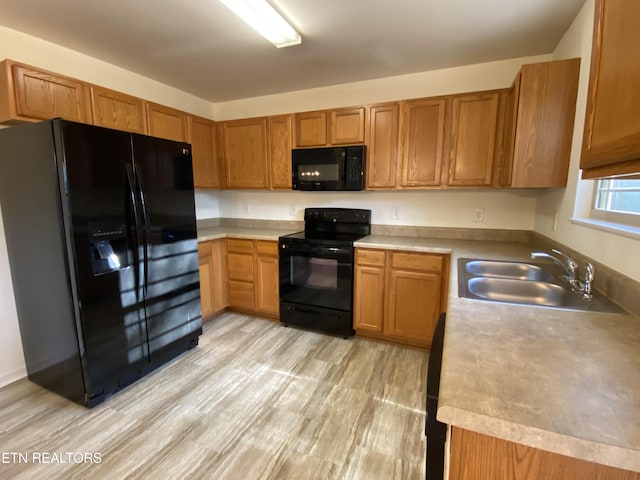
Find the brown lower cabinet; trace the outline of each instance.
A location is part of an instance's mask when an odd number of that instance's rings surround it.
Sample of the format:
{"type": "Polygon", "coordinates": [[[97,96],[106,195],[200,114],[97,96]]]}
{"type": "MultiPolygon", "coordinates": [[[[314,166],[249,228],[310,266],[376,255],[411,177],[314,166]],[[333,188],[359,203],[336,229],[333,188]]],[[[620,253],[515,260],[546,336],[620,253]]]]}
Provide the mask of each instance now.
{"type": "Polygon", "coordinates": [[[453,427],[451,431],[450,480],[546,480],[550,479],[567,480],[640,480],[640,473],[633,472],[590,462],[549,452],[459,428],[453,427]]]}
{"type": "Polygon", "coordinates": [[[247,313],[253,313],[275,319],[279,318],[279,288],[278,265],[278,246],[276,241],[251,240],[247,239],[227,239],[228,295],[230,308],[247,313]]]}
{"type": "Polygon", "coordinates": [[[223,310],[228,306],[227,283],[226,252],[225,239],[200,242],[198,246],[200,279],[202,317],[205,319],[223,310]]]}
{"type": "Polygon", "coordinates": [[[445,311],[448,280],[449,255],[400,251],[391,251],[357,248],[354,282],[354,328],[358,335],[428,349],[431,345],[434,328],[440,313],[445,311]]]}

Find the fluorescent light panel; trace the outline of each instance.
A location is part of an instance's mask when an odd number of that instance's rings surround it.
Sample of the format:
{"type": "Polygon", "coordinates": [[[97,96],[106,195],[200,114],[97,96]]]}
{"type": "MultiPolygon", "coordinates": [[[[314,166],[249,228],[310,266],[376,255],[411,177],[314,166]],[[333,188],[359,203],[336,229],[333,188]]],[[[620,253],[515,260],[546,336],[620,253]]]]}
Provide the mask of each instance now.
{"type": "Polygon", "coordinates": [[[219,0],[226,6],[253,28],[278,48],[300,44],[301,42],[301,37],[284,19],[275,9],[264,0],[219,0]]]}

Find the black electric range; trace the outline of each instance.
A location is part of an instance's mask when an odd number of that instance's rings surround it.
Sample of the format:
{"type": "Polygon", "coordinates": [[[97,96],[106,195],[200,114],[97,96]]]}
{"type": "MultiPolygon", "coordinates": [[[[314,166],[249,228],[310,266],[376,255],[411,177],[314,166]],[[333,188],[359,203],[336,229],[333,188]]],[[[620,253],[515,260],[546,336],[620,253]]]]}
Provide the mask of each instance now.
{"type": "Polygon", "coordinates": [[[280,319],[286,325],[293,325],[340,335],[346,338],[354,333],[352,323],[354,255],[354,242],[370,234],[371,228],[371,210],[340,208],[306,208],[305,213],[305,231],[279,237],[280,301],[280,319]]]}

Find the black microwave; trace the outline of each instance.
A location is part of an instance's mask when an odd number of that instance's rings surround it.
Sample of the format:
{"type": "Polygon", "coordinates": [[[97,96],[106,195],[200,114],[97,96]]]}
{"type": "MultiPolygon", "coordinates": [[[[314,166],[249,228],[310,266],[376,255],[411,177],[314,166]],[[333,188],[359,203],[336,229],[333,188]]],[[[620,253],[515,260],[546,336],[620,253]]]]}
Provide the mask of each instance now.
{"type": "Polygon", "coordinates": [[[365,189],[365,146],[361,145],[354,146],[332,147],[301,149],[292,149],[292,188],[296,190],[337,191],[356,191],[365,189]]]}

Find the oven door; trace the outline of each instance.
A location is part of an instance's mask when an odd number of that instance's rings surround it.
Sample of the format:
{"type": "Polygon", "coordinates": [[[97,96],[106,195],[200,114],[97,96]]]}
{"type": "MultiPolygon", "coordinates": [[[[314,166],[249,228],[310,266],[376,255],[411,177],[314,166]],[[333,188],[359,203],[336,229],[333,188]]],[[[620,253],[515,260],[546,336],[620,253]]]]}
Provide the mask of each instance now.
{"type": "Polygon", "coordinates": [[[304,240],[296,239],[280,239],[279,247],[280,300],[297,304],[322,307],[346,311],[352,311],[353,267],[353,246],[343,246],[315,245],[304,240]]]}

